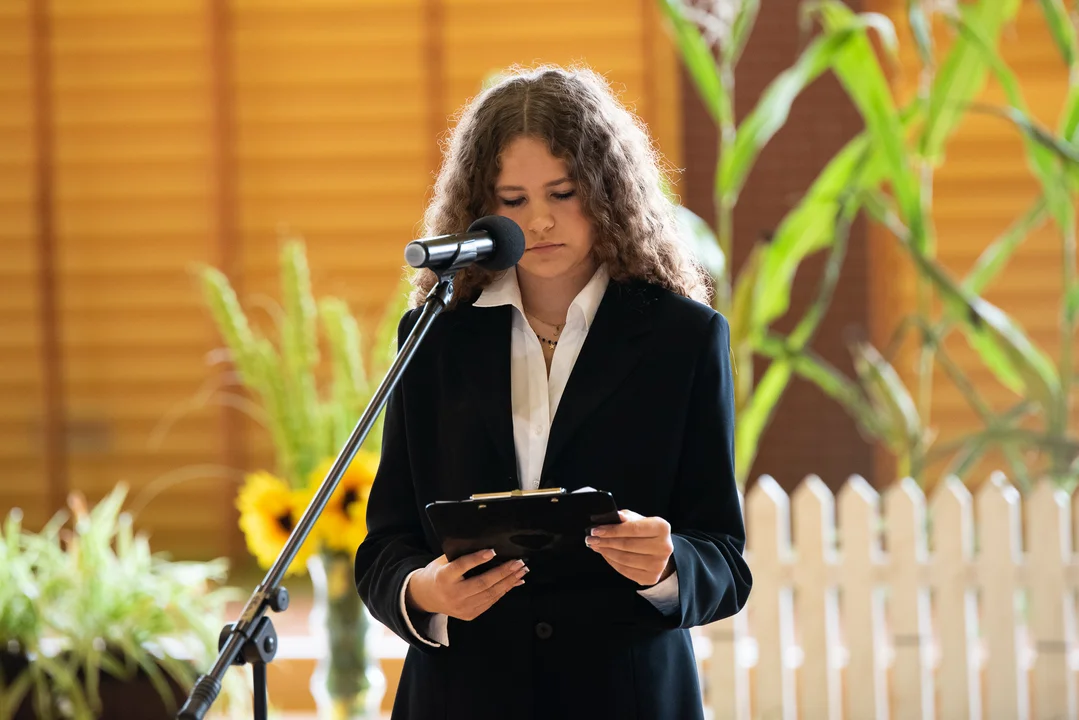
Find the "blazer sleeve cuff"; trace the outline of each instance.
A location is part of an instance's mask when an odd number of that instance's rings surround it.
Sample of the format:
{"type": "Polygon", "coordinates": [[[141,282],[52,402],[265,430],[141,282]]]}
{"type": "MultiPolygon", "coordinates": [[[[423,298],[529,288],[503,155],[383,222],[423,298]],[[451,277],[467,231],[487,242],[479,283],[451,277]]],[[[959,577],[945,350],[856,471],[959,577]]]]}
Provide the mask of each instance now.
{"type": "Polygon", "coordinates": [[[414,574],[421,570],[417,569],[409,573],[402,585],[399,594],[399,610],[407,628],[414,638],[425,645],[436,648],[449,645],[447,628],[448,624],[448,617],[443,614],[431,614],[426,616],[422,622],[418,617],[416,622],[426,625],[427,632],[426,636],[420,633],[413,624],[413,620],[406,606],[406,594],[408,584],[414,574]]]}

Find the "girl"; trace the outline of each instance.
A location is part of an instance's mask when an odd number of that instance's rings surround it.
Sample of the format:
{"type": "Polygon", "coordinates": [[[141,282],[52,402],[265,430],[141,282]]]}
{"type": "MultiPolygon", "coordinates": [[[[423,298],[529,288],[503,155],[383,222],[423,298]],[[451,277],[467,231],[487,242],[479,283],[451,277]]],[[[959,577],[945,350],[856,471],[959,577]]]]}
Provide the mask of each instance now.
{"type": "MultiPolygon", "coordinates": [[[[494,274],[474,265],[457,274],[452,306],[437,318],[388,404],[381,463],[368,503],[368,535],[356,555],[357,590],[375,617],[410,643],[393,711],[393,719],[626,718],[685,720],[704,716],[689,628],[736,614],[745,603],[752,581],[742,555],[745,538],[733,468],[733,395],[727,322],[708,306],[706,277],[677,238],[672,204],[663,193],[656,154],[640,122],[616,101],[603,79],[591,71],[543,67],[506,76],[467,105],[451,137],[426,216],[426,235],[461,232],[480,216],[498,213],[514,220],[525,232],[526,252],[515,269],[494,274]],[[447,561],[425,516],[426,503],[504,490],[586,486],[610,491],[621,508],[621,523],[596,529],[585,541],[592,571],[570,582],[528,582],[527,565],[507,561],[467,579],[466,572],[493,559],[491,550],[447,561]]],[[[420,304],[437,277],[427,270],[416,276],[414,302],[420,304]]],[[[400,323],[399,342],[406,338],[420,311],[412,310],[400,323]]]]}

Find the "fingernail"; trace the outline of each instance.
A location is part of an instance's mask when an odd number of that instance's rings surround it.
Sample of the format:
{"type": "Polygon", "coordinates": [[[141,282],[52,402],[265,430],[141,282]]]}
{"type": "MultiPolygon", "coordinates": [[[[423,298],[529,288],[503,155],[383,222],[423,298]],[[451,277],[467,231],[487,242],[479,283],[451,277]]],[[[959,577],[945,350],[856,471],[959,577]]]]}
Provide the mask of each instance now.
{"type": "Polygon", "coordinates": [[[525,563],[521,560],[516,560],[513,565],[514,569],[519,569],[523,567],[524,567],[525,563]]]}
{"type": "Polygon", "coordinates": [[[591,546],[597,545],[600,539],[591,537],[586,537],[585,541],[586,545],[591,546]]]}
{"type": "Polygon", "coordinates": [[[605,529],[600,527],[596,527],[591,529],[591,535],[599,537],[605,535],[605,529]]]}
{"type": "Polygon", "coordinates": [[[522,578],[521,580],[518,580],[517,583],[515,583],[514,587],[518,587],[526,583],[525,582],[522,578]]]}
{"type": "Polygon", "coordinates": [[[530,572],[530,568],[526,566],[525,566],[521,572],[522,576],[530,572]]]}
{"type": "Polygon", "coordinates": [[[496,553],[494,549],[490,549],[485,552],[485,557],[489,559],[495,557],[496,553]]]}

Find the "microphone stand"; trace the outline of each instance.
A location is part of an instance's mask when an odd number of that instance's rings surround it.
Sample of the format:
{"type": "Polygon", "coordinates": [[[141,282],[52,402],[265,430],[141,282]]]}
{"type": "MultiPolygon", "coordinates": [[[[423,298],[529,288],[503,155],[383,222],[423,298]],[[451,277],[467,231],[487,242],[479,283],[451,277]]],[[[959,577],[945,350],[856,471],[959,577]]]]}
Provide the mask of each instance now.
{"type": "Polygon", "coordinates": [[[327,475],[274,563],[247,602],[237,622],[225,626],[219,637],[219,655],[210,672],[199,677],[177,717],[181,720],[202,720],[220,693],[222,679],[230,665],[252,664],[254,684],[254,716],[256,720],[266,720],[268,699],[266,675],[266,664],[272,661],[278,649],[277,635],[267,611],[282,612],[289,606],[288,591],[279,585],[285,573],[337,487],[342,476],[369,433],[374,423],[433,321],[448,305],[453,294],[453,279],[457,270],[476,261],[476,253],[463,248],[448,268],[438,270],[439,281],[427,296],[420,316],[327,475]]]}

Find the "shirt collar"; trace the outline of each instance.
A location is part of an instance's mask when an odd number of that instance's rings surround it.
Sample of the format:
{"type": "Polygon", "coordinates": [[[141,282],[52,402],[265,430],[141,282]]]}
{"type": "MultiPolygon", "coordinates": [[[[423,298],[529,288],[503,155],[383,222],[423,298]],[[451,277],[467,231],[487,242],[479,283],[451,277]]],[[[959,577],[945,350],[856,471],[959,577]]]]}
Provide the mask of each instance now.
{"type": "MultiPolygon", "coordinates": [[[[507,271],[484,288],[473,305],[477,307],[493,307],[511,305],[524,314],[516,268],[507,271]]],[[[573,313],[575,307],[584,319],[585,330],[589,329],[608,286],[609,274],[605,265],[600,265],[591,279],[572,301],[568,313],[573,313]]]]}

